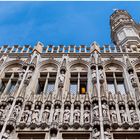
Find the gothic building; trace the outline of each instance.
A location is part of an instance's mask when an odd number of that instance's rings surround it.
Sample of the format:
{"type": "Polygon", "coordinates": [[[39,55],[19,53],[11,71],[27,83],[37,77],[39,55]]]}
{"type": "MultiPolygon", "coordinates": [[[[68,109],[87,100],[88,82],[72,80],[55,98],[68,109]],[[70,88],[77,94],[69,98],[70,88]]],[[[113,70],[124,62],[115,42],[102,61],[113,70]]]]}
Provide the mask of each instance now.
{"type": "Polygon", "coordinates": [[[134,21],[127,11],[121,10],[116,10],[110,17],[111,38],[115,45],[105,45],[101,47],[95,42],[89,46],[82,45],[78,46],[73,45],[67,46],[62,45],[56,46],[51,45],[45,46],[39,42],[37,44],[34,48],[28,45],[22,47],[17,45],[12,46],[4,45],[0,48],[0,139],[83,139],[140,139],[140,25],[134,21]]]}

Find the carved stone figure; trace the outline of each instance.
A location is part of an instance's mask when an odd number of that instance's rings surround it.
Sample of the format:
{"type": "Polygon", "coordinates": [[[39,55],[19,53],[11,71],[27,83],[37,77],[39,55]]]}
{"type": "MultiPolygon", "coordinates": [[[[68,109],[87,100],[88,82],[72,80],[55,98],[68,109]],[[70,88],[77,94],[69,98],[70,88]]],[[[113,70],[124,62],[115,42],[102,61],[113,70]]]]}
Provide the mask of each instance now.
{"type": "Polygon", "coordinates": [[[104,138],[107,139],[111,139],[111,135],[109,129],[106,129],[106,131],[104,131],[104,138]]]}
{"type": "Polygon", "coordinates": [[[110,116],[112,123],[118,122],[117,121],[117,115],[115,109],[114,111],[114,107],[111,107],[110,116]]]}
{"type": "Polygon", "coordinates": [[[39,115],[40,111],[39,110],[39,106],[37,105],[35,110],[32,111],[32,114],[31,123],[38,123],[39,121],[39,115]]]}
{"type": "Polygon", "coordinates": [[[30,112],[28,105],[27,107],[26,105],[25,110],[22,115],[21,120],[21,122],[27,123],[31,114],[31,110],[30,112]]]}
{"type": "Polygon", "coordinates": [[[25,70],[21,70],[23,71],[19,72],[19,79],[17,80],[21,81],[23,78],[23,76],[25,72],[25,70]]]}
{"type": "Polygon", "coordinates": [[[33,69],[32,69],[30,70],[29,70],[28,74],[27,72],[26,80],[30,80],[32,76],[33,72],[33,69]]]}
{"type": "Polygon", "coordinates": [[[132,84],[136,83],[136,79],[133,73],[134,72],[130,72],[130,79],[132,84]]]}
{"type": "Polygon", "coordinates": [[[138,121],[138,116],[135,110],[134,111],[134,107],[131,107],[130,111],[130,115],[132,123],[138,121]]]}
{"type": "Polygon", "coordinates": [[[103,79],[104,77],[103,70],[101,69],[99,69],[99,73],[100,79],[103,79]]]}
{"type": "Polygon", "coordinates": [[[92,138],[95,139],[100,139],[100,133],[97,128],[94,128],[93,133],[93,134],[92,138]]]}
{"type": "Polygon", "coordinates": [[[64,111],[64,117],[63,121],[64,119],[64,123],[69,123],[70,121],[70,111],[68,107],[68,105],[64,111]]]}
{"type": "Polygon", "coordinates": [[[122,106],[120,112],[121,122],[123,123],[127,122],[127,117],[126,112],[123,108],[122,106]]]}
{"type": "Polygon", "coordinates": [[[99,118],[99,108],[97,104],[94,104],[93,111],[93,118],[99,118]]]}
{"type": "Polygon", "coordinates": [[[8,139],[10,135],[10,130],[6,130],[4,134],[2,135],[2,139],[8,139]]]}
{"type": "Polygon", "coordinates": [[[102,107],[103,117],[108,117],[107,108],[107,104],[104,102],[102,105],[102,107]]]}
{"type": "Polygon", "coordinates": [[[90,123],[90,111],[87,106],[86,108],[83,115],[84,121],[84,123],[90,123]]]}
{"type": "Polygon", "coordinates": [[[1,106],[0,111],[0,120],[6,119],[5,118],[5,113],[4,108],[5,107],[1,106]]]}
{"type": "Polygon", "coordinates": [[[74,111],[74,120],[72,121],[80,123],[80,115],[81,117],[80,107],[79,109],[78,105],[74,111]]]}
{"type": "Polygon", "coordinates": [[[64,85],[65,77],[64,71],[62,70],[58,78],[59,80],[59,84],[58,82],[59,86],[63,85],[62,86],[64,85]]]}
{"type": "Polygon", "coordinates": [[[48,122],[50,114],[50,111],[48,106],[44,111],[42,115],[42,122],[48,122]]]}
{"type": "Polygon", "coordinates": [[[58,122],[59,120],[60,114],[60,110],[58,106],[57,105],[53,115],[53,121],[58,122]]]}
{"type": "Polygon", "coordinates": [[[11,114],[11,118],[17,119],[19,115],[19,113],[21,110],[21,104],[19,102],[17,106],[16,104],[13,109],[12,116],[11,114]]]}

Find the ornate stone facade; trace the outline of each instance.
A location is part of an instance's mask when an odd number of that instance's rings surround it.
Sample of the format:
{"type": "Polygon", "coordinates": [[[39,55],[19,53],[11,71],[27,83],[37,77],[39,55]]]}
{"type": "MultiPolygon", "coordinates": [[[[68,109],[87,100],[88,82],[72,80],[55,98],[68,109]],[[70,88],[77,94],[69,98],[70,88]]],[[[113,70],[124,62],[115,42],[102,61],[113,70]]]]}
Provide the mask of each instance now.
{"type": "Polygon", "coordinates": [[[53,139],[57,138],[82,139],[82,138],[89,139],[119,139],[129,138],[140,139],[140,25],[135,23],[135,22],[127,12],[123,10],[117,10],[110,16],[111,36],[115,46],[106,45],[100,47],[95,41],[90,47],[82,45],[78,47],[73,45],[67,46],[60,45],[58,47],[50,45],[46,47],[40,42],[33,48],[27,45],[22,47],[15,45],[12,47],[5,45],[0,48],[0,129],[0,139],[8,139],[12,138],[17,139],[32,139],[36,138],[41,139],[53,139]]]}

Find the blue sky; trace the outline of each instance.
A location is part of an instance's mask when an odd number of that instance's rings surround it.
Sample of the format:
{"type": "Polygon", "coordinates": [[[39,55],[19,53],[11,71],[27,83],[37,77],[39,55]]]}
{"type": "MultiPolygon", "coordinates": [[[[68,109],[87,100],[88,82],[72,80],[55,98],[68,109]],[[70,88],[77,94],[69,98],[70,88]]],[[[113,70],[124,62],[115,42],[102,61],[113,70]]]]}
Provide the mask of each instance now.
{"type": "Polygon", "coordinates": [[[12,45],[17,44],[22,45],[29,44],[33,46],[38,42],[36,41],[41,41],[45,46],[49,44],[59,45],[60,44],[68,45],[73,44],[78,45],[82,44],[89,45],[95,40],[99,45],[107,44],[111,43],[110,35],[109,16],[113,13],[113,9],[123,9],[127,10],[131,14],[135,21],[140,23],[140,2],[94,2],[66,2],[61,2],[0,2],[0,46],[5,44],[12,45]]]}

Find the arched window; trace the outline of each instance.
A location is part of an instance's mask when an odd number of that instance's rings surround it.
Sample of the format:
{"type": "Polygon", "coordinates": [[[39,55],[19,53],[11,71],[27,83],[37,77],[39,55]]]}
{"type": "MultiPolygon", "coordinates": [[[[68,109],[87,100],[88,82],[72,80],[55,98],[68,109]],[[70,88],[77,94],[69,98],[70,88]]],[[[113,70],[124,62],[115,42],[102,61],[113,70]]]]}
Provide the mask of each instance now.
{"type": "Polygon", "coordinates": [[[69,90],[71,94],[77,94],[75,93],[85,94],[87,91],[87,75],[88,75],[87,73],[88,69],[86,65],[79,63],[77,64],[75,64],[71,66],[70,71],[70,85],[69,90]]]}
{"type": "Polygon", "coordinates": [[[122,93],[120,94],[124,94],[126,93],[123,74],[123,69],[120,65],[113,63],[111,63],[105,66],[106,80],[108,91],[109,91],[113,94],[114,94],[119,91],[122,93]]]}
{"type": "Polygon", "coordinates": [[[37,93],[37,94],[41,94],[39,93],[44,92],[46,94],[47,94],[54,91],[55,87],[55,83],[57,74],[57,69],[58,69],[56,65],[52,63],[48,63],[50,64],[43,65],[40,70],[40,73],[38,78],[37,93]]]}
{"type": "Polygon", "coordinates": [[[13,65],[8,65],[10,66],[6,67],[2,76],[2,78],[0,82],[0,92],[2,95],[2,93],[7,94],[11,94],[17,89],[14,89],[18,86],[15,86],[19,83],[17,82],[19,77],[19,72],[21,72],[22,68],[20,64],[11,64],[13,65]]]}

